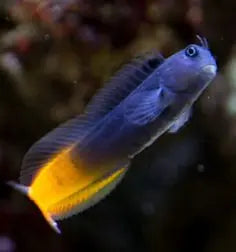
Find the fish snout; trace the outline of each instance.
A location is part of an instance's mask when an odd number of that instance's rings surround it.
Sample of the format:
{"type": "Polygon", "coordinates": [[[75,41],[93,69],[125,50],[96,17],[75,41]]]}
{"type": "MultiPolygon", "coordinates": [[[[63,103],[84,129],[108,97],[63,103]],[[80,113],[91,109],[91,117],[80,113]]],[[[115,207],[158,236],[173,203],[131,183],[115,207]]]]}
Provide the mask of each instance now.
{"type": "Polygon", "coordinates": [[[207,65],[202,68],[203,72],[211,76],[215,76],[217,71],[217,69],[216,65],[210,64],[208,65],[207,65]]]}

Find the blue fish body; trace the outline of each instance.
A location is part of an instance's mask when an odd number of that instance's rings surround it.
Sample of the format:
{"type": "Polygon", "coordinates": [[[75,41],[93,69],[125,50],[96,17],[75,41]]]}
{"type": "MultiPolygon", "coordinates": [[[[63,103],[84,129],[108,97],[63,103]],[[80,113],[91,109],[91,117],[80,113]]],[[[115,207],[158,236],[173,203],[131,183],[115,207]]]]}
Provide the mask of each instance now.
{"type": "Polygon", "coordinates": [[[23,161],[20,179],[21,184],[10,183],[13,187],[26,194],[35,202],[48,222],[55,231],[60,232],[55,220],[59,220],[80,212],[88,208],[98,202],[114,189],[126,172],[131,159],[138,153],[150,145],[159,137],[168,131],[172,133],[176,132],[189,120],[192,105],[215,77],[217,69],[216,63],[208,48],[206,40],[200,39],[202,46],[191,45],[166,59],[158,54],[149,55],[142,60],[138,60],[126,67],[113,78],[109,86],[104,88],[92,101],[87,107],[84,114],[73,119],[53,130],[33,145],[25,156],[23,161]]]}
{"type": "Polygon", "coordinates": [[[126,98],[99,122],[89,134],[79,143],[78,148],[79,155],[90,161],[96,162],[109,159],[123,160],[128,159],[133,157],[164,133],[174,127],[176,123],[179,119],[178,126],[174,131],[176,132],[189,118],[191,106],[208,85],[215,76],[217,67],[214,59],[207,48],[202,47],[195,45],[191,45],[191,47],[198,51],[198,56],[192,58],[186,55],[186,51],[189,47],[175,54],[166,60],[126,98]],[[181,125],[181,116],[188,114],[183,120],[181,125]]]}

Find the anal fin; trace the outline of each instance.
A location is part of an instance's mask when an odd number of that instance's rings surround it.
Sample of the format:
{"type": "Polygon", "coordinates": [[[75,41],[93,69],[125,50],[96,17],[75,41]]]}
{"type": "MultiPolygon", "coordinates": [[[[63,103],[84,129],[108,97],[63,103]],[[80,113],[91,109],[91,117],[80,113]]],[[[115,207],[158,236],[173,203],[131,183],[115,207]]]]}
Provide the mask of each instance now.
{"type": "Polygon", "coordinates": [[[128,168],[126,166],[115,171],[106,176],[104,176],[91,184],[85,188],[77,192],[65,199],[58,202],[49,208],[48,211],[54,220],[58,220],[66,218],[83,211],[94,205],[107,196],[117,185],[121,181],[125,174],[128,168]]]}

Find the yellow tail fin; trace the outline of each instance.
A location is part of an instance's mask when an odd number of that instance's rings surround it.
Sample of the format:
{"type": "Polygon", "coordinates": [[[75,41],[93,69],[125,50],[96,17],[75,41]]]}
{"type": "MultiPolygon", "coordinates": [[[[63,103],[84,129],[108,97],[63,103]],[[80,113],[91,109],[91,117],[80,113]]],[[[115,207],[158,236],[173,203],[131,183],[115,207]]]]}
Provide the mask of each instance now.
{"type": "MultiPolygon", "coordinates": [[[[7,185],[11,186],[14,189],[25,195],[27,195],[30,199],[29,194],[30,187],[22,185],[13,181],[9,181],[8,183],[7,181],[7,185]]],[[[58,226],[57,222],[53,220],[53,218],[46,213],[41,209],[40,210],[42,213],[44,217],[48,223],[52,228],[53,230],[59,234],[61,234],[61,231],[58,226]]]]}

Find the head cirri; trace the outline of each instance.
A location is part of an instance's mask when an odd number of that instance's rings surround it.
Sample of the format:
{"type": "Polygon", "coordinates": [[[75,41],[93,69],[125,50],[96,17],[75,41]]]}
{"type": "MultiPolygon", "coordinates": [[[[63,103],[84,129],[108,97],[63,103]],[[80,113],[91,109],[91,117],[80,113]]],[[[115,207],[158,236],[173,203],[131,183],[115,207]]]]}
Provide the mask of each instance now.
{"type": "Polygon", "coordinates": [[[189,45],[185,48],[179,51],[168,58],[167,58],[165,62],[159,69],[163,71],[162,75],[162,79],[161,83],[162,87],[176,93],[192,93],[199,92],[206,88],[216,75],[217,69],[216,62],[208,47],[206,39],[198,37],[202,45],[193,44],[189,45]]]}

